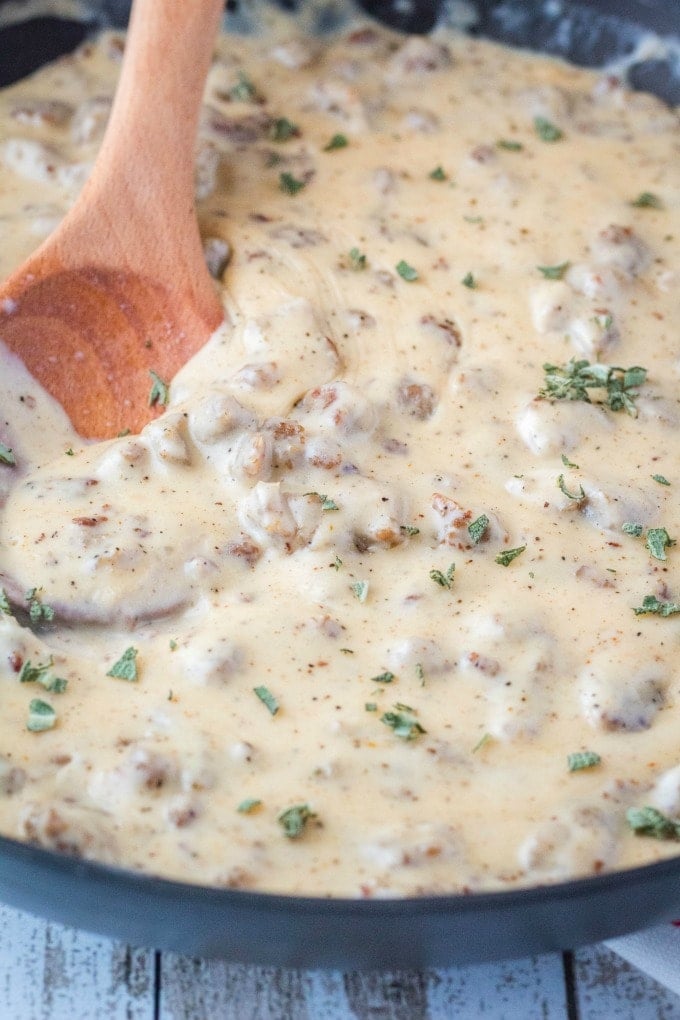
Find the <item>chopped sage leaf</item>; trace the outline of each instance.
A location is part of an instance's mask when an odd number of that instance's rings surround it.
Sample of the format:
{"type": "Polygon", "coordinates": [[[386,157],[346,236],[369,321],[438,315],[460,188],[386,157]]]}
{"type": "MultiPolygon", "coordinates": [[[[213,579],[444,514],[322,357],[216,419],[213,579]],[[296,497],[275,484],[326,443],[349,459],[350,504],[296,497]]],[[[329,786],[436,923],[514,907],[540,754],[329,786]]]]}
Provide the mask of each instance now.
{"type": "Polygon", "coordinates": [[[463,278],[461,281],[462,284],[469,289],[476,289],[477,283],[473,273],[469,271],[463,278]]]}
{"type": "Polygon", "coordinates": [[[282,827],[285,835],[289,838],[294,839],[301,837],[305,830],[307,824],[310,819],[316,817],[316,814],[311,810],[307,804],[301,804],[292,806],[284,811],[278,816],[278,820],[282,827]]]}
{"type": "Polygon", "coordinates": [[[400,532],[410,537],[416,536],[420,533],[420,529],[417,527],[409,525],[400,525],[400,532]]]}
{"type": "Polygon", "coordinates": [[[439,165],[429,173],[429,178],[433,180],[441,182],[447,180],[447,174],[443,169],[441,165],[439,165]]]}
{"type": "Polygon", "coordinates": [[[499,139],[497,142],[497,147],[508,151],[517,152],[523,150],[523,144],[517,141],[506,139],[499,139]]]}
{"type": "Polygon", "coordinates": [[[336,554],[334,562],[329,565],[338,572],[342,566],[343,562],[336,554]]]}
{"type": "Polygon", "coordinates": [[[354,654],[354,650],[351,649],[346,647],[344,647],[339,649],[340,653],[352,655],[354,654]]]}
{"type": "Polygon", "coordinates": [[[240,802],[237,807],[238,813],[249,814],[255,812],[262,804],[261,799],[253,798],[247,798],[240,802]]]}
{"type": "Polygon", "coordinates": [[[503,551],[495,557],[495,562],[506,567],[526,550],[526,545],[512,549],[503,551]]]}
{"type": "Polygon", "coordinates": [[[57,676],[51,672],[53,664],[53,659],[51,658],[47,663],[40,663],[33,666],[30,660],[26,660],[23,665],[19,675],[19,681],[23,683],[38,682],[48,691],[55,693],[63,693],[67,687],[67,680],[57,676]]]}
{"type": "Polygon", "coordinates": [[[272,716],[275,716],[279,710],[279,705],[277,700],[266,686],[258,686],[252,689],[257,697],[266,707],[272,716]]]}
{"type": "Polygon", "coordinates": [[[7,594],[4,588],[0,588],[0,613],[7,615],[13,615],[12,611],[7,594]]]}
{"type": "Polygon", "coordinates": [[[491,734],[486,731],[472,749],[473,754],[482,748],[493,739],[491,734]]]}
{"type": "Polygon", "coordinates": [[[283,116],[274,120],[270,127],[269,136],[272,141],[279,142],[284,142],[300,134],[298,126],[283,116]]]}
{"type": "Polygon", "coordinates": [[[378,675],[371,678],[371,682],[378,683],[388,684],[392,682],[395,678],[394,673],[387,671],[383,673],[378,675]]]}
{"type": "Polygon", "coordinates": [[[638,835],[644,835],[663,840],[680,840],[680,821],[675,821],[652,806],[645,806],[641,808],[630,807],[625,816],[631,829],[638,835]]]}
{"type": "Polygon", "coordinates": [[[367,256],[361,252],[359,248],[354,247],[350,249],[349,254],[350,265],[352,269],[358,271],[366,269],[367,263],[367,256]]]}
{"type": "Polygon", "coordinates": [[[559,264],[551,266],[536,266],[537,270],[542,274],[545,279],[554,280],[561,280],[571,263],[569,261],[565,261],[559,264]]]}
{"type": "Polygon", "coordinates": [[[316,497],[321,504],[322,511],[335,511],[340,509],[333,499],[317,491],[309,491],[303,494],[309,496],[316,497]]]}
{"type": "Polygon", "coordinates": [[[149,374],[152,379],[152,385],[150,390],[148,402],[150,407],[157,404],[160,406],[167,406],[169,399],[169,390],[168,386],[155,371],[149,369],[149,374]]]}
{"type": "Polygon", "coordinates": [[[378,707],[376,702],[366,702],[364,708],[365,706],[365,711],[372,712],[377,712],[378,707]]]}
{"type": "Polygon", "coordinates": [[[51,622],[54,618],[54,610],[48,605],[42,603],[39,593],[39,589],[33,588],[26,591],[25,598],[28,605],[28,610],[30,619],[33,624],[37,624],[41,622],[51,622]]]}
{"type": "Polygon", "coordinates": [[[652,528],[647,531],[646,540],[646,545],[652,557],[662,561],[667,559],[665,549],[676,544],[675,540],[670,538],[665,528],[652,528]]]}
{"type": "Polygon", "coordinates": [[[576,502],[581,502],[586,499],[586,494],[581,485],[579,485],[579,493],[572,493],[567,489],[563,474],[558,475],[557,483],[558,487],[565,497],[576,502]]]}
{"type": "Polygon", "coordinates": [[[489,526],[490,522],[488,516],[483,514],[470,523],[467,530],[474,545],[477,545],[483,538],[489,526]]]}
{"type": "Polygon", "coordinates": [[[303,181],[296,178],[289,172],[283,172],[279,174],[279,182],[280,190],[289,195],[295,195],[306,186],[306,182],[303,181]]]}
{"type": "Polygon", "coordinates": [[[658,483],[665,486],[670,486],[671,484],[669,480],[664,476],[660,474],[654,474],[650,477],[658,483]]]}
{"type": "Polygon", "coordinates": [[[50,729],[54,727],[57,720],[57,716],[53,707],[48,703],[40,699],[32,699],[29,705],[29,713],[27,723],[27,729],[32,732],[42,732],[50,729]]]}
{"type": "Polygon", "coordinates": [[[255,86],[248,76],[240,70],[237,83],[230,88],[229,92],[229,96],[233,101],[242,102],[252,102],[257,98],[257,94],[255,86]]]}
{"type": "Polygon", "coordinates": [[[566,455],[562,453],[561,458],[563,465],[566,467],[578,470],[579,469],[579,465],[570,461],[566,455]]]}
{"type": "Polygon", "coordinates": [[[541,116],[536,116],[533,123],[536,133],[541,140],[547,142],[555,142],[563,138],[563,131],[549,120],[541,116]]]}
{"type": "Polygon", "coordinates": [[[587,769],[597,766],[601,763],[601,756],[595,752],[591,751],[578,752],[570,753],[567,757],[568,770],[571,772],[587,769]]]}
{"type": "Polygon", "coordinates": [[[349,143],[347,137],[343,134],[339,133],[333,135],[329,142],[324,146],[323,151],[333,151],[347,147],[349,143]]]}
{"type": "Polygon", "coordinates": [[[625,410],[633,417],[637,417],[637,410],[634,402],[638,394],[637,390],[646,381],[647,370],[636,365],[627,369],[616,366],[610,366],[597,363],[592,364],[582,359],[572,359],[565,365],[560,366],[547,363],[543,365],[545,376],[543,388],[539,392],[539,397],[552,401],[563,400],[580,400],[588,403],[597,402],[606,405],[613,411],[625,410]],[[592,389],[603,395],[595,401],[591,399],[592,389]]]}
{"type": "Polygon", "coordinates": [[[680,605],[676,603],[668,601],[662,601],[658,599],[653,595],[648,595],[643,598],[641,607],[634,607],[634,614],[639,615],[652,614],[666,617],[680,613],[680,605]]]}
{"type": "Polygon", "coordinates": [[[643,530],[643,526],[637,523],[625,522],[622,526],[622,531],[625,533],[634,537],[641,537],[643,530]]]}
{"type": "Polygon", "coordinates": [[[106,675],[111,677],[125,680],[129,682],[134,682],[138,680],[137,659],[137,649],[131,646],[125,650],[121,656],[112,666],[106,675]]]}
{"type": "Polygon", "coordinates": [[[0,442],[0,463],[9,466],[16,466],[16,461],[15,454],[11,448],[0,442]]]}
{"type": "Polygon", "coordinates": [[[427,733],[426,731],[412,714],[413,710],[405,706],[399,704],[394,707],[399,711],[394,711],[386,712],[381,716],[380,721],[393,730],[396,736],[402,739],[409,741],[415,740],[419,735],[427,733]]]}
{"type": "Polygon", "coordinates": [[[638,197],[629,203],[636,208],[652,208],[658,210],[664,209],[663,203],[657,195],[651,192],[645,191],[638,195],[638,197]]]}
{"type": "Polygon", "coordinates": [[[425,682],[425,673],[422,664],[419,662],[415,664],[415,670],[417,678],[421,681],[421,685],[424,686],[425,682]]]}
{"type": "Polygon", "coordinates": [[[418,271],[404,260],[401,260],[396,266],[396,270],[401,278],[408,282],[416,281],[419,277],[418,271]]]}
{"type": "Polygon", "coordinates": [[[364,603],[367,598],[369,587],[369,582],[364,580],[358,581],[350,585],[352,591],[360,603],[364,603]]]}
{"type": "Polygon", "coordinates": [[[435,583],[444,588],[448,589],[452,588],[455,570],[455,563],[451,563],[445,573],[438,569],[433,569],[429,572],[429,576],[435,583]]]}

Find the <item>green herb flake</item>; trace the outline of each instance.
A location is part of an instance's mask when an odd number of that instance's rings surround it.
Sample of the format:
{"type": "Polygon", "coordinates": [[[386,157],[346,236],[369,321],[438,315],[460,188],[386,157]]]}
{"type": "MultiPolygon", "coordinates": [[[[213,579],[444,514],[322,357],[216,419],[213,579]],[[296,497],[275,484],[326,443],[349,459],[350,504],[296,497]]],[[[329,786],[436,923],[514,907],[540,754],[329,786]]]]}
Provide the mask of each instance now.
{"type": "Polygon", "coordinates": [[[669,480],[664,476],[660,474],[654,474],[650,477],[659,484],[666,486],[670,486],[671,484],[669,480]]]}
{"type": "Polygon", "coordinates": [[[586,499],[586,494],[581,485],[579,485],[579,493],[571,493],[567,488],[563,474],[559,474],[557,481],[557,486],[566,498],[579,503],[586,499]]]}
{"type": "Polygon", "coordinates": [[[410,525],[400,525],[400,532],[410,537],[414,537],[420,533],[420,528],[410,525]]]}
{"type": "Polygon", "coordinates": [[[627,823],[636,835],[644,835],[663,840],[680,840],[680,821],[675,821],[653,807],[645,806],[641,808],[630,807],[626,814],[627,823]]]}
{"type": "Polygon", "coordinates": [[[651,614],[666,617],[680,613],[680,605],[676,603],[668,601],[662,601],[658,599],[653,595],[648,595],[643,598],[641,607],[634,607],[634,615],[640,615],[651,614]]]}
{"type": "Polygon", "coordinates": [[[279,710],[279,705],[277,700],[266,686],[256,686],[253,690],[258,699],[264,704],[272,716],[275,716],[279,710]]]}
{"type": "Polygon", "coordinates": [[[477,289],[477,284],[476,279],[470,270],[463,278],[461,281],[462,285],[470,289],[477,289]]]}
{"type": "Polygon", "coordinates": [[[348,139],[344,134],[338,133],[339,134],[334,134],[327,144],[323,147],[323,151],[329,152],[344,148],[349,145],[348,139]]]}
{"type": "Polygon", "coordinates": [[[427,732],[412,714],[413,710],[399,703],[395,707],[397,711],[386,712],[380,717],[380,721],[393,730],[395,735],[401,739],[408,741],[412,741],[416,739],[421,735],[427,732]]]}
{"type": "Polygon", "coordinates": [[[472,749],[473,754],[477,752],[493,740],[491,733],[485,732],[478,741],[472,749]]]}
{"type": "Polygon", "coordinates": [[[343,562],[336,554],[335,559],[329,566],[336,570],[338,573],[343,564],[343,562]]]}
{"type": "Polygon", "coordinates": [[[280,143],[287,141],[300,134],[298,126],[283,116],[282,118],[276,118],[272,123],[269,130],[269,136],[272,141],[280,143]]]}
{"type": "Polygon", "coordinates": [[[152,384],[149,395],[148,402],[149,406],[159,405],[160,406],[167,406],[169,399],[169,387],[154,370],[149,370],[149,374],[152,379],[152,384]]]}
{"type": "Polygon", "coordinates": [[[344,654],[353,655],[355,651],[351,649],[346,647],[344,647],[339,649],[340,652],[344,654]]]}
{"type": "Polygon", "coordinates": [[[646,540],[646,546],[653,558],[663,561],[667,559],[665,549],[676,544],[675,540],[670,538],[665,528],[652,528],[647,531],[646,540]]]}
{"type": "Polygon", "coordinates": [[[636,196],[638,197],[629,203],[636,208],[652,208],[658,210],[662,210],[664,207],[663,203],[657,195],[651,192],[645,191],[636,196]]]}
{"type": "Polygon", "coordinates": [[[429,573],[430,579],[443,588],[450,590],[452,588],[455,570],[455,563],[451,563],[445,573],[438,569],[432,569],[429,573]]]}
{"type": "Polygon", "coordinates": [[[4,588],[0,588],[0,614],[12,616],[13,615],[10,603],[6,592],[4,588]]]}
{"type": "Polygon", "coordinates": [[[229,96],[233,101],[242,102],[253,102],[257,97],[257,92],[254,84],[244,71],[240,71],[238,77],[238,82],[229,89],[229,96]]]}
{"type": "Polygon", "coordinates": [[[3,464],[7,466],[16,466],[16,461],[15,454],[11,448],[0,442],[0,464],[3,464]]]}
{"type": "Polygon", "coordinates": [[[523,546],[503,551],[495,557],[495,562],[505,567],[507,567],[510,563],[524,552],[526,548],[526,545],[523,546]]]}
{"type": "Polygon", "coordinates": [[[54,618],[54,610],[48,605],[43,603],[39,594],[39,589],[33,588],[26,591],[25,598],[28,606],[29,618],[34,625],[43,622],[51,622],[54,618]]]}
{"type": "Polygon", "coordinates": [[[279,182],[280,190],[287,194],[294,196],[306,186],[306,182],[303,181],[296,178],[289,172],[283,172],[279,174],[279,182]]]}
{"type": "Polygon", "coordinates": [[[442,182],[447,180],[447,175],[442,166],[440,164],[428,174],[429,178],[435,181],[442,182]]]}
{"type": "Polygon", "coordinates": [[[422,664],[419,662],[415,664],[415,670],[417,678],[421,681],[421,686],[425,686],[425,672],[422,664]]]}
{"type": "Polygon", "coordinates": [[[490,522],[488,516],[482,514],[468,525],[468,533],[473,544],[476,545],[481,541],[488,529],[490,522]]]}
{"type": "Polygon", "coordinates": [[[68,683],[66,679],[57,676],[51,672],[53,664],[52,657],[47,663],[33,666],[30,660],[26,660],[23,665],[19,675],[19,681],[22,683],[38,682],[48,691],[55,693],[62,693],[66,690],[68,683]]]}
{"type": "Polygon", "coordinates": [[[282,827],[284,833],[288,838],[295,839],[299,838],[303,835],[308,822],[312,818],[317,816],[306,803],[292,806],[284,811],[278,816],[278,820],[282,827]]]}
{"type": "Polygon", "coordinates": [[[595,752],[591,751],[585,751],[581,752],[576,752],[568,754],[567,759],[568,770],[572,772],[593,768],[601,763],[601,756],[595,752]]]}
{"type": "Polygon", "coordinates": [[[174,639],[170,639],[169,644],[169,648],[171,651],[175,651],[177,649],[178,645],[177,641],[174,639]]]}
{"type": "Polygon", "coordinates": [[[362,253],[358,247],[352,247],[349,252],[349,256],[350,266],[353,270],[358,271],[365,270],[367,266],[367,259],[366,255],[362,253]]]}
{"type": "Polygon", "coordinates": [[[390,671],[386,671],[378,675],[371,678],[371,682],[376,683],[386,684],[390,684],[395,678],[394,674],[390,671]]]}
{"type": "Polygon", "coordinates": [[[507,151],[518,152],[523,150],[523,144],[517,141],[506,139],[499,139],[497,142],[497,147],[507,151]]]}
{"type": "Polygon", "coordinates": [[[567,261],[562,262],[562,263],[550,266],[536,266],[537,269],[545,279],[554,280],[561,280],[571,263],[567,261]]]}
{"type": "Polygon", "coordinates": [[[131,682],[135,682],[138,680],[137,657],[137,649],[131,646],[125,650],[121,656],[112,666],[106,675],[114,678],[121,679],[131,682]]]}
{"type": "Polygon", "coordinates": [[[535,132],[542,141],[551,143],[561,140],[564,136],[562,130],[549,120],[541,116],[536,116],[533,121],[535,132]]]}
{"type": "Polygon", "coordinates": [[[579,465],[570,461],[566,455],[562,453],[561,458],[562,462],[565,467],[578,470],[579,469],[579,465]]]}
{"type": "Polygon", "coordinates": [[[407,282],[413,282],[419,279],[418,271],[404,260],[402,259],[395,267],[398,274],[401,278],[407,282]]]}
{"type": "Polygon", "coordinates": [[[364,580],[358,581],[350,585],[352,591],[360,603],[365,603],[367,598],[369,587],[369,582],[364,580]]]}
{"type": "Polygon", "coordinates": [[[543,388],[539,392],[539,397],[553,402],[560,400],[577,400],[589,403],[602,403],[613,411],[624,410],[633,417],[638,417],[635,405],[639,387],[645,382],[647,375],[646,369],[636,366],[624,368],[596,363],[592,364],[583,359],[572,359],[565,365],[543,364],[543,370],[545,375],[543,388]],[[593,390],[602,395],[593,401],[590,394],[593,390]]]}
{"type": "Polygon", "coordinates": [[[32,732],[42,732],[50,729],[55,726],[57,719],[57,714],[53,707],[48,703],[40,699],[32,699],[29,705],[29,713],[27,723],[27,729],[32,732]]]}
{"type": "Polygon", "coordinates": [[[256,812],[261,807],[262,803],[261,799],[253,798],[247,798],[240,802],[237,807],[237,812],[244,814],[250,814],[256,812]]]}
{"type": "Polygon", "coordinates": [[[641,524],[629,522],[625,522],[622,526],[622,530],[624,533],[634,537],[640,537],[643,531],[643,527],[641,524]]]}
{"type": "Polygon", "coordinates": [[[366,702],[364,707],[366,712],[377,712],[378,707],[376,702],[366,702]]]}
{"type": "Polygon", "coordinates": [[[322,511],[335,511],[339,510],[339,507],[333,499],[317,491],[308,491],[303,495],[314,497],[320,502],[322,511]]]}

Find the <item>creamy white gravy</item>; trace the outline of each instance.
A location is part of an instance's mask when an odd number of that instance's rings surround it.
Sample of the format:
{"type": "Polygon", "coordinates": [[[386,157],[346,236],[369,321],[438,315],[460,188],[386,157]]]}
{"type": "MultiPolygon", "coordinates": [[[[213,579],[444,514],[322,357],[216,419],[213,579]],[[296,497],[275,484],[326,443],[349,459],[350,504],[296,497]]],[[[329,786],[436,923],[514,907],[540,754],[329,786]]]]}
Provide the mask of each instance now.
{"type": "MultiPolygon", "coordinates": [[[[73,433],[60,410],[5,352],[0,377],[0,441],[17,464],[0,464],[0,570],[13,612],[0,614],[0,828],[37,844],[137,869],[207,884],[323,895],[386,896],[507,888],[620,868],[678,853],[678,843],[634,834],[627,811],[652,805],[669,821],[680,820],[679,694],[680,550],[661,539],[680,540],[678,433],[680,168],[677,116],[651,97],[632,93],[610,78],[460,36],[404,39],[364,24],[331,40],[222,38],[207,86],[198,157],[197,208],[210,262],[221,283],[228,323],[172,383],[168,411],[140,435],[88,446],[73,433]],[[627,414],[590,390],[593,402],[539,399],[546,362],[563,367],[571,360],[648,369],[627,414]],[[55,615],[30,629],[16,604],[33,588],[55,615]],[[39,733],[26,729],[34,699],[52,706],[55,725],[39,733]],[[106,675],[127,649],[135,650],[136,680],[106,675]],[[600,763],[569,772],[569,754],[597,754],[600,763]],[[634,613],[650,595],[669,615],[634,613]],[[45,690],[55,676],[67,680],[66,691],[45,690]],[[32,682],[25,665],[46,666],[32,682]]],[[[122,37],[109,34],[0,95],[0,275],[6,276],[60,220],[89,172],[105,123],[119,66],[122,37]]]]}

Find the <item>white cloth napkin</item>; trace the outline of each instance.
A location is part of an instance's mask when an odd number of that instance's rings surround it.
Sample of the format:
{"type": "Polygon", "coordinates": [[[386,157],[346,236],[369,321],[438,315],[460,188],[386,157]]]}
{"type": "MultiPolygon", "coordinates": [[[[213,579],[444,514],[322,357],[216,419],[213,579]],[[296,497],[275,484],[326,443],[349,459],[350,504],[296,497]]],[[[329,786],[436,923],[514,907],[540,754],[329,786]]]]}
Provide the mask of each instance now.
{"type": "Polygon", "coordinates": [[[665,986],[674,993],[680,995],[680,923],[675,925],[666,924],[605,942],[606,946],[620,955],[629,962],[665,986]]]}

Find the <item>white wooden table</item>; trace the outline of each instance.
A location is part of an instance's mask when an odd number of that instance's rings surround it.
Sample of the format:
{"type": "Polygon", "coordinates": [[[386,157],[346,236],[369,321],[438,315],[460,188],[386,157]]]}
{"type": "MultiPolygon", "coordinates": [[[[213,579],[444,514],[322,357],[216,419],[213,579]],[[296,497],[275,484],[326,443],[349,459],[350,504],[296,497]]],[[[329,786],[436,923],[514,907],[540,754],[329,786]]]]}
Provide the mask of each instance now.
{"type": "Polygon", "coordinates": [[[680,999],[601,945],[571,954],[552,954],[521,961],[416,972],[356,973],[290,970],[225,964],[134,948],[43,921],[5,907],[0,907],[0,1020],[444,1020],[462,1018],[494,1020],[680,1020],[680,999]]]}

